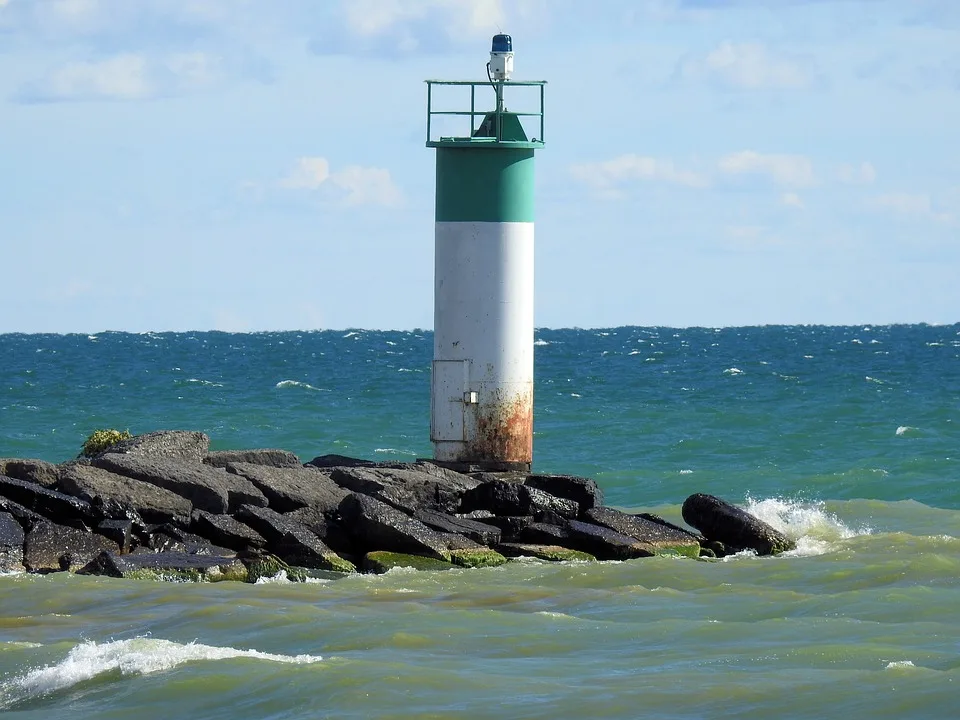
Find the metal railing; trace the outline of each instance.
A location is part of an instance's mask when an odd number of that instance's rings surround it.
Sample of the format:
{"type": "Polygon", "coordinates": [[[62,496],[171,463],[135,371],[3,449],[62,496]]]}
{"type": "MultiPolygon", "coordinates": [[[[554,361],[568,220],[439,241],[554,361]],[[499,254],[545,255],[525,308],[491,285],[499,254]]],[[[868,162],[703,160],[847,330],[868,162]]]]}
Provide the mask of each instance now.
{"type": "MultiPolygon", "coordinates": [[[[428,145],[435,141],[431,139],[432,120],[433,116],[458,116],[470,118],[470,131],[466,137],[471,139],[478,128],[475,117],[483,118],[490,113],[494,113],[496,117],[496,135],[492,138],[482,138],[490,142],[515,142],[502,140],[500,115],[508,113],[503,108],[502,100],[504,89],[512,87],[539,87],[539,112],[509,112],[510,115],[522,117],[539,117],[539,135],[530,142],[539,145],[544,143],[544,87],[547,81],[498,81],[494,82],[484,81],[449,81],[427,80],[427,108],[426,141],[428,145]],[[433,86],[470,86],[470,111],[443,111],[433,110],[433,86]],[[498,101],[494,109],[484,110],[477,110],[476,102],[477,86],[492,89],[498,101]]],[[[450,139],[441,137],[440,142],[450,139]]]]}

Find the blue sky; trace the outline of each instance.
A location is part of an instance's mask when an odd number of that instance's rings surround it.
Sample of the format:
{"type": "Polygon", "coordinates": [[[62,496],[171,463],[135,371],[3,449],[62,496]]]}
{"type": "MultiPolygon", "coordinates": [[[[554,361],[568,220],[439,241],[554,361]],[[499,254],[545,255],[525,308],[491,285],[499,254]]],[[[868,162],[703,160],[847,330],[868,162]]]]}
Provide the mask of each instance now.
{"type": "Polygon", "coordinates": [[[698,326],[812,323],[960,322],[960,3],[956,0],[596,0],[590,3],[556,0],[0,0],[0,332],[71,332],[432,327],[434,151],[424,148],[426,78],[482,79],[491,35],[500,29],[513,35],[517,79],[547,79],[545,148],[537,156],[536,325],[548,327],[639,325],[698,326]]]}

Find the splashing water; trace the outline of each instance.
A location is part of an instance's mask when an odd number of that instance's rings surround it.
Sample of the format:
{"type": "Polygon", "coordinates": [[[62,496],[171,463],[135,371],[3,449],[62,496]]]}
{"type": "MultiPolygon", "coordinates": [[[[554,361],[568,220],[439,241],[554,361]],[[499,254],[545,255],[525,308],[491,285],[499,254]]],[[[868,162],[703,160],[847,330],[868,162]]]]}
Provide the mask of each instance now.
{"type": "Polygon", "coordinates": [[[832,549],[837,542],[856,536],[871,534],[872,530],[868,528],[852,529],[834,515],[825,511],[822,503],[813,503],[777,498],[757,499],[747,498],[745,510],[782,533],[796,543],[796,549],[785,554],[791,556],[808,556],[824,554],[832,549]]]}

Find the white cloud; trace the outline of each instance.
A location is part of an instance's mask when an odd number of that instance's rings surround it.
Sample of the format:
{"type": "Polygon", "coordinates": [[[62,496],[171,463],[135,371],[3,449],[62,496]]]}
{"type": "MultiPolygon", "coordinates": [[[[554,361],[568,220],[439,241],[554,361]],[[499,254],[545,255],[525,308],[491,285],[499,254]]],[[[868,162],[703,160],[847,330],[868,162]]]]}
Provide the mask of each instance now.
{"type": "Polygon", "coordinates": [[[290,174],[280,181],[280,185],[285,188],[314,190],[320,187],[329,177],[329,163],[324,157],[300,157],[290,174]]]}
{"type": "Polygon", "coordinates": [[[767,175],[777,184],[789,187],[803,187],[812,185],[816,182],[812,163],[807,157],[799,155],[779,154],[763,154],[753,151],[742,151],[722,157],[717,165],[721,172],[732,175],[753,174],[767,175]]]}
{"type": "Polygon", "coordinates": [[[781,195],[781,203],[785,206],[804,210],[805,206],[801,197],[797,193],[791,192],[786,192],[781,195]]]}
{"type": "Polygon", "coordinates": [[[771,55],[761,43],[735,43],[726,40],[714,50],[702,56],[689,58],[681,63],[680,74],[685,78],[715,80],[730,87],[753,90],[770,88],[779,89],[794,89],[807,87],[812,83],[811,72],[808,64],[798,59],[771,55]]]}
{"type": "Polygon", "coordinates": [[[130,100],[146,97],[151,93],[151,87],[146,74],[146,60],[142,56],[134,54],[123,54],[98,62],[69,62],[53,71],[36,89],[39,96],[45,100],[118,99],[130,100]]]}
{"type": "Polygon", "coordinates": [[[863,162],[858,166],[847,164],[841,164],[837,169],[837,177],[840,182],[848,184],[871,184],[876,180],[877,174],[876,170],[872,164],[868,162],[863,162]]]}
{"type": "Polygon", "coordinates": [[[874,196],[868,200],[868,206],[874,210],[892,213],[899,216],[906,217],[920,218],[942,222],[951,223],[955,221],[955,215],[948,210],[943,202],[936,202],[929,194],[919,193],[906,193],[900,192],[874,196]]]}
{"type": "Polygon", "coordinates": [[[577,164],[570,168],[571,174],[579,180],[606,194],[616,195],[618,186],[634,180],[644,180],[659,181],[694,188],[709,186],[709,178],[699,173],[678,168],[672,160],[664,160],[632,154],[626,154],[605,161],[577,164]]]}
{"type": "Polygon", "coordinates": [[[19,94],[22,100],[44,102],[106,100],[142,100],[163,96],[180,95],[209,88],[222,80],[221,62],[219,58],[200,52],[177,53],[160,59],[151,59],[141,54],[127,53],[95,61],[72,61],[54,68],[38,80],[23,86],[19,94]]]}
{"type": "Polygon", "coordinates": [[[451,40],[466,36],[483,36],[506,24],[506,17],[501,0],[343,0],[342,11],[347,30],[361,37],[374,38],[390,35],[395,37],[402,50],[413,50],[420,44],[414,26],[426,20],[435,21],[451,40]]]}
{"type": "Polygon", "coordinates": [[[297,161],[291,173],[280,181],[281,187],[290,189],[317,190],[324,186],[334,187],[341,191],[342,201],[347,206],[374,205],[394,207],[402,203],[402,194],[393,181],[387,169],[354,165],[350,165],[337,172],[330,172],[329,162],[324,157],[301,157],[297,161]]]}

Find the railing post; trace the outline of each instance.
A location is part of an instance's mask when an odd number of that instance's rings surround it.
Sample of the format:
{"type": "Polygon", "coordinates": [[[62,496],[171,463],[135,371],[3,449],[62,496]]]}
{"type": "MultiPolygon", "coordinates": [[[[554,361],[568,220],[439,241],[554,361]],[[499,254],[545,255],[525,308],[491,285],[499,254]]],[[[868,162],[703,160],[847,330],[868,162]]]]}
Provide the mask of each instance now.
{"type": "Polygon", "coordinates": [[[427,136],[426,140],[429,144],[431,136],[431,109],[432,87],[432,83],[429,81],[427,81],[428,90],[427,107],[427,119],[426,128],[427,136]]]}

